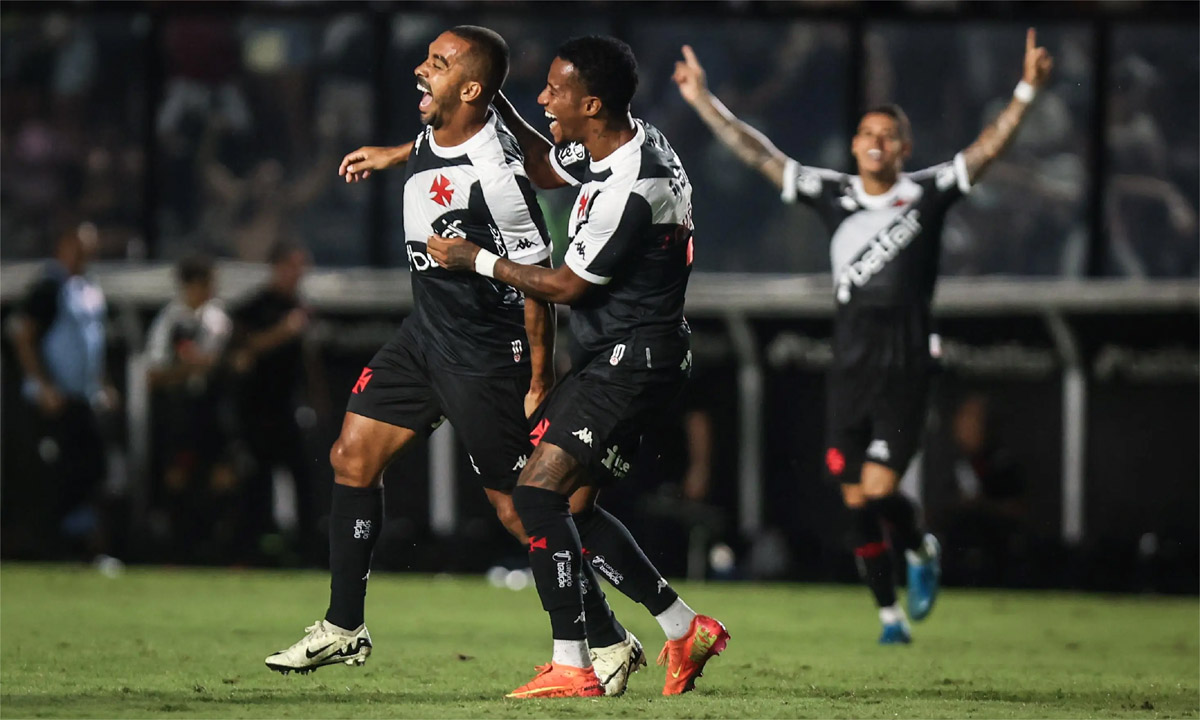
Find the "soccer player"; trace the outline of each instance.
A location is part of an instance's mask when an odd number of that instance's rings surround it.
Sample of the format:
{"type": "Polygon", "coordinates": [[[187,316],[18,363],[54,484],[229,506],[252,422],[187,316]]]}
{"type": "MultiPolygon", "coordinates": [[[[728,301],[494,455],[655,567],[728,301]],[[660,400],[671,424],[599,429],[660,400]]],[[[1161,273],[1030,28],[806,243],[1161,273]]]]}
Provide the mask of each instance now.
{"type": "MultiPolygon", "coordinates": [[[[330,514],[331,598],[325,618],[313,624],[298,643],[265,659],[270,669],[306,672],[331,663],[364,664],[373,647],[364,622],[364,602],[371,555],[383,521],[382,473],[391,460],[449,418],[462,437],[473,466],[506,527],[515,535],[524,536],[509,496],[530,453],[529,424],[522,405],[537,406],[553,382],[553,327],[548,304],[525,300],[519,291],[503,281],[448,272],[430,257],[425,240],[435,233],[489,249],[517,264],[545,262],[549,255],[545,224],[523,169],[519,145],[489,105],[508,73],[508,47],[498,33],[474,26],[458,26],[437,36],[415,74],[421,98],[418,108],[425,127],[409,150],[404,185],[404,218],[407,253],[413,278],[414,312],[364,369],[353,388],[340,436],[330,452],[335,475],[330,514]]],[[[615,644],[624,638],[592,576],[588,623],[615,644]]],[[[352,152],[342,166],[352,165],[352,152]]]]}
{"type": "Polygon", "coordinates": [[[729,635],[719,621],[693,612],[650,563],[621,522],[595,505],[596,486],[629,473],[642,435],[680,391],[690,371],[689,331],[682,313],[692,257],[691,185],[677,156],[659,130],[630,116],[630,104],[638,83],[636,61],[628,46],[615,38],[594,36],[571,39],[559,48],[538,101],[545,109],[557,148],[521,120],[501,95],[496,104],[526,151],[526,170],[539,186],[581,186],[569,227],[571,242],[563,265],[555,269],[522,265],[458,238],[430,237],[429,252],[443,268],[465,270],[512,285],[532,298],[572,305],[572,370],[553,390],[533,418],[536,448],[511,495],[530,540],[530,562],[543,607],[549,613],[554,641],[552,659],[532,681],[510,693],[509,698],[600,695],[589,647],[590,630],[577,622],[582,609],[581,589],[573,579],[576,565],[597,567],[616,587],[653,613],[668,638],[658,662],[668,664],[664,696],[690,691],[706,662],[725,647],[729,635]]]}
{"type": "Polygon", "coordinates": [[[912,150],[911,128],[904,112],[894,104],[872,108],[862,116],[851,146],[859,174],[853,175],[802,166],[776,148],[769,139],[737,118],[706,87],[704,70],[690,46],[684,46],[673,77],[683,97],[726,145],[780,188],[784,202],[802,202],[815,208],[831,233],[830,252],[836,303],[833,338],[834,362],[828,377],[826,476],[839,482],[853,522],[854,550],[862,573],[877,602],[882,626],[881,644],[912,642],[905,612],[897,605],[892,557],[884,540],[883,525],[890,527],[891,547],[904,553],[908,567],[908,611],[914,620],[925,619],[934,605],[940,580],[939,547],[934,537],[919,530],[913,503],[897,491],[898,481],[918,447],[923,429],[931,365],[928,343],[931,299],[936,278],[943,221],[949,205],[966,193],[1013,137],[1035,96],[1048,79],[1053,61],[1046,49],[1037,46],[1034,29],[1027,30],[1023,77],[1007,107],[976,141],[945,164],[910,174],[901,169],[912,150]]]}

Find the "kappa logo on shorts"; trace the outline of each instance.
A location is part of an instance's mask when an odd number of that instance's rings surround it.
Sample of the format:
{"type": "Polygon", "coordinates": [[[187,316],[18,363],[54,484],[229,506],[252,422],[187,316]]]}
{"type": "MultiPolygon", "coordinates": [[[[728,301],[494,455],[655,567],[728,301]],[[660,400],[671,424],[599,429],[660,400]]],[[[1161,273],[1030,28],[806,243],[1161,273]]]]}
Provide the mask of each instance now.
{"type": "Polygon", "coordinates": [[[867,456],[874,459],[886,462],[890,459],[890,449],[886,440],[876,439],[871,442],[866,452],[867,456]]]}
{"type": "Polygon", "coordinates": [[[835,448],[829,448],[826,453],[825,460],[827,468],[832,475],[836,476],[841,475],[845,468],[846,463],[843,455],[839,449],[835,448]]]}
{"type": "Polygon", "coordinates": [[[572,432],[572,435],[579,439],[582,442],[591,447],[593,446],[593,435],[589,428],[585,428],[572,432]]]}
{"type": "Polygon", "coordinates": [[[537,447],[550,425],[550,420],[543,418],[530,433],[530,441],[533,446],[537,447]]]}
{"type": "Polygon", "coordinates": [[[352,394],[358,394],[364,390],[370,381],[373,375],[373,370],[365,367],[362,371],[352,390],[352,394]]]}
{"type": "Polygon", "coordinates": [[[514,471],[524,469],[528,461],[528,456],[524,455],[519,456],[517,460],[512,469],[514,471]]]}

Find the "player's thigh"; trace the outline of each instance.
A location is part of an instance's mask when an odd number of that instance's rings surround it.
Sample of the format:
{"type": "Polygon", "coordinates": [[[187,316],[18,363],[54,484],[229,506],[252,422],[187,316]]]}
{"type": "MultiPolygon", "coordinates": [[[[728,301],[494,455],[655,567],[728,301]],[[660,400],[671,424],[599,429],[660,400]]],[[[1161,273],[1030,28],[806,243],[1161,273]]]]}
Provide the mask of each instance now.
{"type": "Polygon", "coordinates": [[[529,386],[529,376],[524,374],[481,377],[456,375],[434,372],[434,389],[445,413],[467,450],[472,468],[484,488],[510,493],[530,457],[533,447],[530,440],[530,420],[525,417],[523,402],[529,386]]]}
{"type": "Polygon", "coordinates": [[[823,474],[827,482],[856,488],[842,491],[848,506],[852,507],[850,498],[860,491],[859,481],[866,448],[869,442],[871,397],[869,379],[859,378],[858,374],[832,370],[826,378],[825,452],[823,459],[823,474]]]}
{"type": "Polygon", "coordinates": [[[677,399],[686,380],[686,373],[673,369],[665,369],[659,372],[608,372],[570,376],[562,385],[562,390],[547,399],[537,428],[543,428],[542,437],[567,451],[586,471],[584,481],[589,484],[601,485],[624,478],[631,472],[644,434],[654,430],[668,414],[671,406],[677,399]]]}
{"type": "Polygon", "coordinates": [[[518,480],[518,486],[536,487],[553,491],[569,497],[582,484],[585,468],[566,450],[550,442],[542,441],[536,448],[518,480]]]}
{"type": "MultiPolygon", "coordinates": [[[[882,466],[868,472],[876,479],[866,487],[869,494],[877,493],[879,483],[891,482],[893,489],[897,480],[906,470],[912,458],[920,448],[923,441],[928,402],[929,376],[923,372],[889,374],[872,400],[870,438],[865,449],[864,458],[867,463],[882,466]]],[[[868,470],[864,468],[864,483],[866,483],[868,470]]]]}
{"type": "Polygon", "coordinates": [[[387,423],[351,412],[345,412],[341,431],[330,452],[330,460],[338,483],[361,487],[376,486],[382,484],[382,474],[390,462],[401,454],[410,446],[417,435],[412,429],[387,423]]]}

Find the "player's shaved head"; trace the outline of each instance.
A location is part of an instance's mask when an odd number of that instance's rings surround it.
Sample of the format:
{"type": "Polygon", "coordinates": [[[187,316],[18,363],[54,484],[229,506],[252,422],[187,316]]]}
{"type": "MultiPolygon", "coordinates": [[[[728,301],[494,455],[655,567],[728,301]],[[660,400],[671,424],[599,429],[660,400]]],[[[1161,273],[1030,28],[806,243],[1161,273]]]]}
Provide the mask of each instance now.
{"type": "Polygon", "coordinates": [[[463,57],[469,77],[483,84],[485,97],[490,98],[501,89],[509,71],[510,59],[510,50],[505,40],[493,30],[479,26],[461,25],[450,29],[450,33],[466,41],[469,45],[469,52],[463,57]]]}

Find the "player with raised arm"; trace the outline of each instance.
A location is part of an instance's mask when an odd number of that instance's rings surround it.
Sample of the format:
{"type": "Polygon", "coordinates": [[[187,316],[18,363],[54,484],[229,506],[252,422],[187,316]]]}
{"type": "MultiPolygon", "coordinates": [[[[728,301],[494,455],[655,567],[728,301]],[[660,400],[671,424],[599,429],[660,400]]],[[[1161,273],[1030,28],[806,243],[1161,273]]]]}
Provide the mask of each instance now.
{"type": "Polygon", "coordinates": [[[683,46],[683,60],[676,63],[674,78],[682,95],[716,135],[746,164],[757,169],[779,188],[784,202],[802,202],[816,209],[831,234],[830,250],[836,305],[833,338],[834,362],[827,378],[826,477],[839,482],[852,519],[855,556],[878,605],[884,644],[912,642],[905,613],[896,602],[893,562],[882,529],[890,528],[891,548],[904,554],[908,568],[908,612],[914,620],[924,619],[932,610],[940,582],[939,546],[935,538],[919,529],[914,504],[897,490],[898,481],[921,442],[932,363],[929,350],[930,308],[938,267],[943,220],[949,205],[965,194],[1010,142],[1034,98],[1049,76],[1053,60],[1045,48],[1037,47],[1034,29],[1027,31],[1023,76],[1010,103],[973,143],[947,163],[910,174],[901,170],[912,149],[911,127],[905,113],[894,104],[872,108],[862,116],[851,146],[858,175],[805,167],[778,150],[769,139],[739,119],[707,89],[704,70],[690,46],[683,46]]]}
{"type": "Polygon", "coordinates": [[[445,268],[468,271],[512,285],[531,297],[572,306],[572,368],[534,416],[537,446],[513,493],[514,506],[530,536],[530,559],[539,595],[550,617],[554,641],[553,660],[532,680],[509,697],[593,696],[592,663],[586,630],[577,622],[581,609],[580,589],[572,581],[575,563],[590,564],[656,617],[668,638],[658,662],[668,665],[664,696],[691,691],[706,662],[724,648],[730,636],[717,620],[692,612],[652,565],[620,522],[594,504],[598,485],[629,473],[641,437],[679,392],[690,371],[691,355],[683,305],[692,259],[691,185],[677,156],[659,130],[630,116],[630,104],[637,85],[637,64],[627,44],[607,36],[574,38],[559,47],[538,102],[545,108],[557,149],[521,120],[501,97],[496,104],[526,151],[526,170],[537,185],[578,185],[581,191],[569,224],[570,242],[564,265],[554,269],[524,266],[456,238],[430,237],[430,254],[445,268]]]}
{"type": "MultiPolygon", "coordinates": [[[[265,659],[272,670],[307,672],[331,663],[364,664],[373,647],[363,617],[371,554],[384,522],[382,475],[389,462],[449,418],[462,438],[475,470],[506,528],[523,542],[525,533],[512,506],[511,493],[531,451],[528,416],[553,385],[553,310],[547,303],[524,298],[520,291],[501,281],[449,272],[432,260],[425,239],[435,233],[488,249],[518,265],[549,261],[546,227],[524,170],[519,145],[489,104],[508,73],[509,47],[495,31],[473,26],[458,26],[439,35],[429,47],[428,57],[415,69],[424,129],[403,156],[407,163],[403,193],[405,237],[414,294],[414,311],[364,369],[352,390],[341,432],[330,453],[335,476],[330,513],[331,598],[325,618],[312,625],[298,643],[265,659]]],[[[617,644],[627,635],[610,613],[593,575],[587,597],[590,630],[617,644]]]]}

